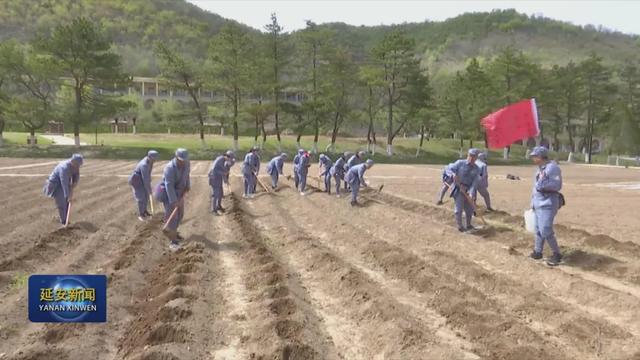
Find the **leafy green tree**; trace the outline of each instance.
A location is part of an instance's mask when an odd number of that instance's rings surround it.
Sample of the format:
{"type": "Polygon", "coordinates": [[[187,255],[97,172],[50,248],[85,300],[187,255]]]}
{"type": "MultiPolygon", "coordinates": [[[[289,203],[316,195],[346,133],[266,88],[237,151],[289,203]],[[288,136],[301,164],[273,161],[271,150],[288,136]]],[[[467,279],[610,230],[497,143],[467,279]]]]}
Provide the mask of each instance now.
{"type": "Polygon", "coordinates": [[[203,146],[205,145],[204,130],[204,124],[206,115],[207,107],[201,100],[201,90],[204,83],[204,74],[202,70],[203,64],[199,64],[187,59],[183,56],[162,43],[158,43],[155,48],[155,52],[160,68],[162,80],[165,83],[173,90],[182,90],[190,97],[193,108],[193,113],[198,121],[199,125],[200,138],[203,146]]]}
{"type": "Polygon", "coordinates": [[[382,40],[372,51],[372,55],[375,60],[383,70],[382,73],[385,84],[385,91],[384,100],[387,111],[387,153],[389,156],[393,155],[393,140],[402,129],[409,118],[400,119],[396,124],[394,121],[394,108],[407,94],[407,90],[410,86],[410,82],[415,79],[411,76],[420,72],[419,67],[419,62],[414,55],[413,51],[415,46],[414,41],[406,36],[403,31],[395,29],[385,34],[382,40]]]}
{"type": "Polygon", "coordinates": [[[322,57],[325,47],[333,34],[324,28],[320,28],[318,25],[311,21],[307,21],[305,29],[301,31],[302,49],[304,61],[307,63],[303,66],[306,68],[304,76],[308,95],[305,99],[305,108],[307,108],[312,122],[314,137],[312,153],[317,153],[317,147],[321,125],[320,121],[321,117],[322,108],[325,104],[320,92],[320,78],[319,80],[320,66],[324,60],[322,57]]]}
{"type": "Polygon", "coordinates": [[[593,139],[599,125],[604,125],[611,115],[612,107],[612,97],[615,92],[615,88],[610,81],[611,75],[611,71],[602,62],[602,58],[593,53],[591,56],[580,63],[580,68],[584,78],[585,96],[585,106],[587,123],[585,136],[588,160],[589,164],[592,161],[591,156],[593,152],[593,139]]]}
{"type": "Polygon", "coordinates": [[[610,147],[610,151],[617,154],[640,154],[640,128],[633,117],[633,108],[624,102],[626,101],[619,101],[616,106],[615,118],[610,130],[610,134],[612,139],[610,147]]]}
{"type": "Polygon", "coordinates": [[[464,74],[459,71],[451,78],[445,86],[444,90],[439,99],[439,111],[444,120],[444,127],[460,139],[460,152],[464,146],[464,140],[470,134],[468,125],[469,121],[465,111],[465,103],[467,100],[467,95],[466,93],[467,87],[465,83],[464,74]]]}
{"type": "MultiPolygon", "coordinates": [[[[7,107],[9,98],[7,89],[9,84],[9,70],[4,63],[5,62],[0,61],[0,146],[4,146],[4,141],[3,134],[6,124],[6,107],[7,107]]],[[[10,49],[9,45],[5,42],[0,42],[0,57],[4,57],[6,52],[10,49]]]]}
{"type": "Polygon", "coordinates": [[[276,135],[278,143],[278,151],[282,152],[280,121],[280,92],[284,89],[283,80],[283,69],[289,62],[291,54],[291,49],[282,33],[283,29],[279,24],[275,13],[271,13],[271,22],[264,27],[268,35],[269,53],[268,59],[272,70],[270,83],[272,91],[274,123],[276,135]]]}
{"type": "Polygon", "coordinates": [[[415,73],[411,77],[404,101],[399,106],[401,117],[408,119],[407,123],[414,126],[419,134],[420,138],[419,146],[416,152],[416,157],[418,157],[423,146],[426,130],[432,126],[433,120],[433,115],[432,110],[434,109],[433,96],[433,92],[429,82],[429,79],[425,72],[418,68],[414,68],[415,73]]]}
{"type": "Polygon", "coordinates": [[[563,116],[563,89],[561,85],[562,79],[562,68],[556,65],[552,69],[542,72],[540,80],[542,85],[539,96],[536,100],[538,105],[538,114],[541,124],[541,128],[545,128],[552,133],[552,140],[550,143],[552,150],[559,150],[560,146],[560,141],[559,136],[563,131],[565,124],[563,116]]]}
{"type": "Polygon", "coordinates": [[[535,80],[531,75],[532,62],[522,51],[518,51],[514,48],[510,46],[501,50],[489,65],[489,70],[490,76],[493,76],[495,83],[494,87],[496,99],[496,105],[503,106],[510,104],[525,97],[531,82],[535,80]]]}
{"type": "Polygon", "coordinates": [[[274,86],[271,62],[269,57],[270,49],[269,44],[264,40],[264,36],[262,35],[253,41],[255,48],[249,64],[248,90],[252,98],[249,103],[243,109],[254,119],[255,125],[254,144],[261,147],[263,146],[267,139],[267,134],[265,124],[270,116],[275,112],[276,105],[274,101],[268,102],[273,95],[274,86]],[[262,136],[262,142],[258,142],[259,136],[262,136]]]}
{"type": "Polygon", "coordinates": [[[214,119],[219,121],[220,125],[220,136],[225,136],[225,126],[228,122],[233,120],[233,115],[229,108],[223,104],[208,104],[208,111],[209,116],[214,119]]]}
{"type": "Polygon", "coordinates": [[[360,84],[364,89],[366,101],[366,116],[368,120],[367,137],[367,151],[375,154],[375,148],[377,144],[375,126],[378,113],[382,110],[381,100],[382,100],[385,83],[383,79],[382,68],[370,65],[364,65],[359,68],[358,76],[360,84]]]}
{"type": "Polygon", "coordinates": [[[428,142],[433,128],[436,122],[435,120],[436,114],[433,107],[424,107],[417,112],[414,116],[415,120],[411,125],[418,134],[419,136],[419,142],[418,146],[416,150],[416,157],[419,157],[422,151],[424,143],[425,137],[428,142]]]}
{"type": "Polygon", "coordinates": [[[155,105],[151,111],[151,117],[154,123],[165,126],[169,134],[172,128],[181,128],[185,120],[185,113],[177,101],[173,100],[169,100],[167,101],[162,101],[155,105]]]}
{"type": "Polygon", "coordinates": [[[301,148],[300,140],[305,130],[313,121],[310,116],[311,112],[311,107],[308,103],[304,102],[300,104],[293,103],[287,102],[283,102],[281,105],[283,112],[288,115],[291,119],[290,124],[294,129],[294,131],[297,137],[296,142],[297,148],[301,148]]]}
{"type": "Polygon", "coordinates": [[[352,100],[355,89],[355,84],[357,80],[357,68],[352,59],[351,55],[347,50],[340,48],[335,48],[329,57],[329,63],[327,67],[327,80],[324,84],[323,94],[326,94],[326,101],[328,108],[331,112],[333,117],[331,129],[331,136],[330,151],[335,152],[335,144],[339,131],[345,120],[349,116],[352,109],[352,100]]]}
{"type": "MultiPolygon", "coordinates": [[[[493,60],[489,66],[489,72],[495,82],[494,86],[496,102],[495,107],[501,107],[512,103],[528,96],[531,85],[535,80],[532,74],[533,64],[530,60],[522,51],[518,51],[510,45],[500,51],[498,55],[493,60]]],[[[507,147],[505,151],[505,158],[507,158],[511,147],[507,147]]]]}
{"type": "Polygon", "coordinates": [[[255,54],[252,42],[245,29],[232,22],[227,22],[213,39],[209,51],[210,67],[208,73],[209,80],[215,87],[223,91],[227,99],[233,110],[233,132],[234,150],[239,150],[238,139],[238,119],[240,110],[242,94],[250,87],[250,79],[251,59],[255,54]]]}
{"type": "Polygon", "coordinates": [[[640,154],[640,70],[636,62],[627,62],[618,72],[618,76],[620,80],[619,100],[616,109],[616,116],[611,134],[612,136],[612,150],[618,153],[640,154]]]}
{"type": "Polygon", "coordinates": [[[569,145],[572,152],[576,152],[575,135],[575,126],[574,122],[580,115],[583,111],[584,103],[584,81],[579,67],[571,60],[566,66],[560,66],[555,68],[553,75],[558,81],[557,84],[560,95],[562,112],[564,113],[564,118],[566,122],[566,129],[569,140],[569,145]]]}
{"type": "Polygon", "coordinates": [[[35,131],[44,127],[48,120],[56,119],[56,110],[55,106],[56,91],[60,84],[60,72],[56,63],[51,61],[48,57],[37,53],[32,49],[21,46],[14,42],[5,43],[0,53],[0,64],[6,71],[7,78],[17,87],[6,109],[7,116],[22,124],[30,132],[30,145],[35,146],[35,131]]]}
{"type": "Polygon", "coordinates": [[[640,70],[638,67],[637,63],[632,62],[628,62],[617,72],[621,82],[621,86],[620,93],[623,101],[630,111],[631,120],[637,123],[640,119],[640,70]]]}
{"type": "MultiPolygon", "coordinates": [[[[466,99],[463,106],[466,107],[468,134],[471,148],[473,145],[473,139],[477,139],[484,135],[484,130],[480,124],[480,120],[492,111],[493,103],[491,95],[494,91],[492,82],[490,77],[486,70],[482,68],[476,57],[474,57],[469,62],[465,70],[463,77],[463,86],[466,99]]],[[[485,138],[485,148],[487,146],[485,138]]]]}
{"type": "MultiPolygon", "coordinates": [[[[111,50],[112,42],[101,27],[96,23],[85,18],[76,18],[70,24],[58,25],[51,34],[37,38],[34,42],[35,50],[49,56],[51,61],[55,63],[61,71],[61,75],[70,79],[67,84],[73,89],[74,102],[73,107],[67,110],[65,115],[72,121],[76,147],[80,144],[79,133],[81,124],[90,122],[92,114],[106,110],[105,105],[111,105],[112,101],[104,101],[104,96],[97,92],[86,91],[90,89],[111,86],[116,83],[123,84],[127,83],[127,77],[122,73],[120,57],[111,50]]],[[[118,108],[111,108],[109,112],[113,114],[118,112],[118,108]]]]}

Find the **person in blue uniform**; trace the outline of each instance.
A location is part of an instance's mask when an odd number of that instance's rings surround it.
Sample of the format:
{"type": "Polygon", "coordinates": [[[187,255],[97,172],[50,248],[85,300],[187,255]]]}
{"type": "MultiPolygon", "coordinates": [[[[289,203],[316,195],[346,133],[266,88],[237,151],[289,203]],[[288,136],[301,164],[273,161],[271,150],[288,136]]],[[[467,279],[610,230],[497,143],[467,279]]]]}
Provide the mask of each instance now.
{"type": "Polygon", "coordinates": [[[235,153],[233,157],[232,157],[227,161],[225,161],[225,165],[224,163],[226,174],[225,172],[224,183],[228,186],[230,185],[229,180],[230,172],[231,168],[235,165],[236,162],[235,153]]]}
{"type": "Polygon", "coordinates": [[[53,198],[59,213],[60,225],[66,226],[67,214],[69,205],[72,201],[72,195],[75,188],[79,184],[80,174],[79,170],[83,163],[83,156],[80,154],[73,154],[71,158],[61,162],[57,165],[49,176],[44,186],[43,193],[48,197],[53,198]]]}
{"type": "Polygon", "coordinates": [[[472,203],[471,196],[479,180],[480,171],[478,167],[475,163],[480,152],[476,149],[468,149],[467,159],[459,160],[449,165],[449,171],[453,174],[454,186],[450,196],[454,198],[455,204],[455,217],[456,223],[460,232],[471,231],[475,230],[471,222],[474,210],[474,204],[472,203]],[[464,226],[462,220],[462,212],[464,212],[466,221],[464,226]]]}
{"type": "Polygon", "coordinates": [[[208,174],[209,184],[212,190],[212,195],[210,211],[218,216],[220,212],[224,212],[222,205],[222,199],[224,195],[223,183],[228,183],[228,179],[230,168],[229,163],[235,156],[234,151],[229,150],[222,155],[219,155],[213,162],[210,170],[208,174]]]}
{"type": "Polygon", "coordinates": [[[138,162],[133,172],[129,177],[128,182],[132,188],[134,197],[137,203],[138,213],[138,218],[141,222],[147,220],[151,215],[147,210],[151,194],[152,194],[151,175],[155,161],[157,161],[159,156],[158,152],[154,150],[150,150],[144,158],[138,162]]]}
{"type": "Polygon", "coordinates": [[[363,163],[352,166],[346,174],[345,179],[350,185],[351,191],[351,206],[358,206],[357,197],[361,186],[368,186],[364,179],[364,175],[367,170],[371,168],[374,164],[373,160],[369,159],[363,163]]]}
{"type": "Polygon", "coordinates": [[[360,151],[355,154],[354,154],[348,159],[347,164],[347,171],[350,167],[363,163],[365,160],[366,152],[364,151],[360,151]]]}
{"type": "Polygon", "coordinates": [[[303,149],[298,149],[298,153],[294,156],[293,161],[293,173],[295,188],[298,189],[300,180],[299,179],[297,170],[300,159],[304,154],[305,150],[303,149]]]}
{"type": "Polygon", "coordinates": [[[305,151],[300,157],[297,165],[296,172],[298,176],[299,180],[298,189],[301,195],[305,195],[306,185],[309,167],[311,166],[310,161],[310,154],[305,151]]]}
{"type": "Polygon", "coordinates": [[[273,157],[267,165],[266,171],[270,175],[271,179],[271,183],[272,189],[276,190],[278,183],[280,175],[283,175],[283,169],[284,163],[288,156],[286,153],[283,153],[274,157],[273,157]]]}
{"type": "Polygon", "coordinates": [[[543,247],[546,240],[552,251],[552,255],[547,260],[548,265],[557,265],[561,263],[562,257],[555,235],[553,227],[555,217],[560,206],[561,197],[559,192],[562,188],[562,176],[561,169],[555,161],[548,160],[548,150],[544,147],[539,146],[533,149],[530,155],[533,162],[538,167],[535,176],[532,193],[531,202],[531,207],[535,213],[536,223],[536,232],[535,236],[534,249],[530,257],[537,260],[542,258],[543,247]]]}
{"type": "Polygon", "coordinates": [[[338,157],[338,158],[330,169],[330,173],[334,178],[336,185],[336,196],[340,198],[340,192],[341,180],[345,180],[344,179],[346,160],[346,153],[338,157]]]}
{"type": "Polygon", "coordinates": [[[190,168],[189,155],[186,149],[180,148],[176,150],[174,158],[166,165],[163,171],[163,178],[156,190],[156,198],[163,203],[165,211],[163,221],[166,225],[166,232],[170,239],[169,246],[171,250],[177,250],[180,246],[179,240],[184,240],[178,233],[178,228],[184,216],[184,197],[190,189],[190,168]],[[174,209],[177,209],[173,218],[169,221],[174,209]]]}
{"type": "Polygon", "coordinates": [[[258,146],[254,146],[254,155],[256,155],[252,158],[253,164],[252,164],[255,170],[255,178],[252,184],[252,189],[251,193],[255,195],[256,191],[258,180],[257,178],[260,170],[260,160],[261,162],[260,153],[260,149],[258,146]]]}
{"type": "Polygon", "coordinates": [[[255,192],[257,181],[257,177],[259,169],[259,158],[257,154],[259,149],[257,147],[253,147],[246,155],[243,162],[241,171],[242,171],[244,183],[244,191],[243,198],[253,198],[255,192]]]}
{"type": "Polygon", "coordinates": [[[472,199],[476,202],[478,192],[483,197],[486,207],[488,211],[495,211],[491,206],[491,202],[490,195],[488,191],[489,184],[488,181],[488,166],[486,157],[486,153],[479,153],[476,163],[480,170],[479,180],[476,188],[472,195],[472,199]]]}
{"type": "Polygon", "coordinates": [[[319,176],[323,179],[326,193],[331,194],[331,176],[330,169],[332,168],[333,164],[332,160],[324,154],[320,154],[319,159],[320,174],[319,176]]]}
{"type": "Polygon", "coordinates": [[[437,205],[443,205],[443,201],[444,197],[449,189],[453,186],[453,173],[451,173],[449,169],[449,165],[448,165],[444,167],[442,175],[442,186],[439,193],[439,197],[437,203],[437,205]]]}
{"type": "MultiPolygon", "coordinates": [[[[345,176],[349,169],[348,161],[354,156],[354,153],[349,151],[345,151],[347,152],[344,152],[344,158],[345,160],[343,168],[344,168],[344,172],[345,176]]],[[[344,181],[344,189],[346,193],[349,189],[349,186],[347,181],[344,181]]]]}

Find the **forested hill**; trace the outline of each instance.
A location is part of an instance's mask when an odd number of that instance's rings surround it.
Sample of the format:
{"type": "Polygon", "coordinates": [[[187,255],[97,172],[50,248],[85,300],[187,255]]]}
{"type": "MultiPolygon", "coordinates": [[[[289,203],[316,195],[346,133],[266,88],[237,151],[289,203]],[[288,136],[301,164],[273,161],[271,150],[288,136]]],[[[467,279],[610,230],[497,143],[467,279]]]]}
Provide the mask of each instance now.
{"type": "MultiPolygon", "coordinates": [[[[637,59],[640,48],[640,36],[616,32],[603,28],[591,26],[583,27],[547,18],[527,16],[512,10],[505,10],[486,13],[468,13],[440,22],[412,23],[397,25],[415,39],[418,51],[431,69],[449,71],[461,69],[469,57],[491,58],[501,49],[509,45],[523,51],[535,61],[544,65],[565,64],[571,60],[579,61],[594,51],[604,58],[605,62],[613,64],[620,64],[632,59],[637,59]]],[[[382,38],[388,27],[384,26],[366,27],[362,26],[356,27],[340,23],[324,25],[334,30],[339,40],[349,45],[356,54],[364,54],[382,38]]]]}
{"type": "MultiPolygon", "coordinates": [[[[423,61],[434,71],[448,72],[461,68],[469,57],[490,58],[500,49],[510,44],[521,50],[541,64],[563,64],[572,59],[579,60],[594,51],[604,58],[605,62],[617,64],[637,56],[640,46],[639,36],[618,33],[590,26],[582,27],[546,18],[523,15],[511,10],[486,13],[468,13],[440,22],[409,23],[398,25],[416,40],[418,52],[423,56],[423,61]]],[[[0,39],[12,38],[28,39],[39,31],[45,31],[74,17],[85,16],[100,21],[112,37],[118,52],[122,54],[126,71],[141,75],[154,75],[156,68],[151,50],[154,43],[159,40],[178,48],[187,55],[200,56],[205,54],[210,38],[216,34],[225,21],[221,16],[203,10],[183,0],[0,0],[0,39]]],[[[336,41],[344,45],[354,53],[356,58],[363,58],[390,27],[386,26],[367,27],[334,23],[322,25],[333,30],[336,41]]],[[[265,17],[265,24],[270,20],[265,17]]]]}
{"type": "Polygon", "coordinates": [[[101,23],[111,37],[118,52],[122,55],[125,70],[138,75],[155,75],[156,69],[152,49],[155,42],[161,41],[191,56],[204,56],[210,40],[219,30],[226,21],[220,16],[203,10],[183,0],[0,0],[0,40],[8,38],[29,39],[41,31],[49,31],[59,24],[68,23],[71,19],[82,16],[101,23]]]}

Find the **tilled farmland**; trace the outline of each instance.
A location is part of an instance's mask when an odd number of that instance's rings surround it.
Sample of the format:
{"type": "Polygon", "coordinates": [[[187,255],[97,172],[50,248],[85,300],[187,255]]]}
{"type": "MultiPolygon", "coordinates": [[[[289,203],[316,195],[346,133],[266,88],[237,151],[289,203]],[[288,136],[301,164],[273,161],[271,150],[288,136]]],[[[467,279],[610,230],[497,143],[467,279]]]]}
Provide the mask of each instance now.
{"type": "MultiPolygon", "coordinates": [[[[241,178],[231,176],[232,191],[223,201],[227,213],[217,217],[208,212],[210,191],[206,178],[209,162],[192,163],[192,189],[187,198],[185,219],[179,230],[185,240],[183,248],[172,253],[161,230],[161,206],[157,204],[154,220],[142,223],[136,218],[133,198],[126,180],[135,162],[85,160],[74,206],[71,229],[59,229],[54,203],[42,195],[43,182],[55,164],[48,160],[0,159],[0,359],[381,359],[640,359],[640,246],[637,221],[623,231],[594,223],[612,224],[607,217],[628,216],[638,205],[623,206],[625,199],[637,198],[639,191],[601,187],[597,191],[610,193],[617,203],[594,203],[609,212],[596,219],[594,210],[581,218],[579,205],[563,208],[556,230],[566,263],[554,268],[527,258],[533,239],[523,229],[521,211],[512,202],[527,202],[530,183],[525,179],[510,191],[507,181],[490,188],[500,211],[484,215],[488,223],[475,234],[460,234],[454,226],[451,202],[439,207],[433,204],[440,174],[436,168],[375,165],[367,174],[374,185],[385,183],[384,191],[362,190],[362,207],[352,208],[347,197],[337,198],[314,190],[301,197],[284,178],[275,194],[262,191],[251,201],[241,198],[241,178]],[[27,321],[27,287],[20,280],[31,274],[106,274],[108,278],[108,322],[103,324],[38,324],[27,321]],[[400,174],[410,168],[414,177],[400,174]]],[[[568,195],[588,188],[566,176],[568,195]]],[[[154,182],[159,182],[163,161],[154,168],[154,182]]]]}

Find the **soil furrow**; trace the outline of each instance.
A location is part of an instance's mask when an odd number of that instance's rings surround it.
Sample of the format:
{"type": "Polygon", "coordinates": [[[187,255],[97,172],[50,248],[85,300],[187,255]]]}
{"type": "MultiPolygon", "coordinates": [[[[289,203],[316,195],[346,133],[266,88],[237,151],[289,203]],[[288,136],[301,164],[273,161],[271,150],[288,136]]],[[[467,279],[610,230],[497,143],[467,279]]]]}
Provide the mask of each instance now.
{"type": "MultiPolygon", "coordinates": [[[[15,196],[8,199],[6,209],[8,216],[4,217],[0,220],[0,228],[5,229],[6,232],[12,231],[21,225],[21,221],[31,221],[40,219],[48,213],[53,213],[53,217],[57,218],[57,210],[52,199],[46,197],[43,193],[42,189],[44,185],[44,181],[29,179],[23,179],[21,180],[29,185],[29,190],[20,193],[12,192],[15,196]],[[16,215],[19,215],[19,219],[16,219],[16,215]],[[34,198],[38,201],[34,203],[34,198]]],[[[83,189],[92,189],[97,185],[104,181],[95,177],[82,182],[79,189],[82,193],[83,189]]],[[[4,206],[0,211],[5,211],[4,206]]],[[[103,189],[107,189],[106,185],[103,189]]]]}
{"type": "MultiPolygon", "coordinates": [[[[72,227],[79,227],[94,233],[97,229],[95,225],[84,219],[91,219],[96,214],[104,216],[103,220],[122,214],[135,219],[132,211],[121,211],[125,204],[129,203],[133,209],[135,205],[133,199],[122,196],[119,192],[130,190],[126,184],[118,186],[107,182],[102,184],[98,187],[89,189],[81,188],[72,211],[72,227]]],[[[26,228],[18,226],[15,230],[0,238],[6,245],[2,252],[7,254],[4,260],[0,263],[0,271],[25,269],[28,261],[45,255],[51,248],[55,248],[60,241],[65,241],[74,244],[73,237],[57,236],[50,238],[46,235],[36,235],[42,232],[42,228],[36,227],[26,228]]],[[[60,229],[50,234],[67,234],[69,229],[60,229]]],[[[57,221],[53,220],[49,228],[55,228],[57,221]]],[[[57,211],[54,206],[52,210],[55,214],[51,215],[57,219],[57,211]]],[[[120,224],[113,225],[119,227],[124,230],[124,226],[120,224]]],[[[16,216],[16,224],[20,216],[16,216]]]]}
{"type": "MultiPolygon", "coordinates": [[[[139,224],[125,213],[120,213],[115,217],[110,219],[108,223],[98,226],[87,223],[74,229],[57,230],[55,236],[67,240],[57,246],[50,246],[48,241],[43,242],[45,249],[38,250],[34,253],[32,261],[40,260],[33,264],[32,273],[102,273],[112,259],[111,255],[117,251],[125,240],[138,237],[133,234],[146,232],[144,224],[139,224]],[[47,259],[58,259],[63,258],[65,262],[48,262],[47,259]],[[98,244],[100,249],[96,251],[98,244]]],[[[9,300],[21,295],[17,294],[8,296],[7,302],[9,306],[2,309],[2,316],[9,322],[14,322],[13,335],[30,334],[24,338],[9,337],[5,345],[12,349],[16,349],[24,353],[37,352],[42,345],[36,342],[35,347],[30,345],[31,341],[25,343],[14,343],[39,336],[44,333],[45,345],[63,346],[66,341],[71,341],[81,332],[89,332],[80,324],[70,324],[48,325],[26,323],[21,319],[26,318],[25,308],[12,309],[20,304],[9,300]],[[21,315],[18,319],[15,315],[21,315]]],[[[73,347],[69,347],[66,352],[74,353],[73,347]]]]}
{"type": "MultiPolygon", "coordinates": [[[[122,330],[114,339],[116,358],[133,359],[201,359],[209,357],[207,349],[218,335],[218,314],[224,310],[220,301],[219,284],[220,272],[215,248],[212,244],[212,233],[209,215],[202,210],[206,208],[206,199],[190,194],[186,199],[186,207],[185,220],[179,231],[186,240],[183,248],[175,252],[168,251],[168,239],[156,231],[157,236],[150,244],[152,257],[145,259],[138,258],[134,252],[124,252],[128,256],[115,265],[134,268],[144,267],[149,270],[141,281],[141,286],[131,291],[132,302],[128,309],[131,315],[122,324],[122,330]]],[[[192,193],[199,194],[204,190],[205,185],[197,181],[192,181],[192,193]]],[[[122,282],[126,282],[131,270],[122,272],[122,282]]]]}
{"type": "MultiPolygon", "coordinates": [[[[488,270],[479,265],[491,259],[490,254],[495,251],[490,244],[481,242],[471,247],[468,242],[479,238],[471,236],[463,236],[451,229],[442,229],[439,236],[421,239],[416,244],[416,235],[424,228],[437,227],[438,223],[432,222],[429,217],[419,216],[407,211],[394,212],[391,216],[382,206],[378,207],[374,205],[366,209],[370,221],[350,223],[356,229],[353,236],[358,233],[364,233],[370,236],[391,241],[404,249],[408,249],[418,254],[429,263],[437,263],[441,269],[463,281],[476,289],[505,304],[517,317],[526,314],[525,321],[536,322],[536,326],[546,332],[567,334],[556,337],[569,344],[582,343],[583,348],[591,348],[595,346],[612,351],[619,347],[634,348],[633,341],[625,328],[637,335],[638,304],[628,295],[604,290],[599,286],[586,281],[572,279],[560,272],[531,264],[529,272],[524,274],[518,271],[522,266],[521,261],[529,261],[523,256],[520,262],[513,258],[503,249],[498,249],[502,256],[495,259],[497,266],[488,270]],[[591,293],[587,295],[576,293],[574,299],[586,299],[591,301],[589,314],[574,309],[574,303],[559,302],[553,297],[553,293],[540,288],[545,281],[550,283],[554,281],[574,284],[582,290],[589,289],[591,293]],[[614,318],[609,316],[604,320],[596,309],[605,305],[608,301],[602,301],[603,293],[621,305],[609,310],[622,313],[614,318]],[[583,329],[591,327],[599,329],[597,338],[583,329]],[[506,261],[514,264],[504,270],[506,261]],[[459,253],[471,260],[461,259],[459,253]],[[538,284],[529,280],[539,279],[538,284]],[[386,223],[394,226],[381,226],[386,223]],[[371,229],[375,229],[376,233],[372,234],[371,229]],[[561,315],[549,316],[556,313],[561,315]],[[476,251],[474,247],[481,248],[476,251]],[[561,279],[555,280],[559,275],[561,279]]],[[[326,210],[330,200],[315,198],[314,205],[326,210]]],[[[331,212],[340,216],[347,213],[341,205],[331,212]]],[[[343,226],[342,231],[348,232],[343,226]]]]}
{"type": "MultiPolygon", "coordinates": [[[[636,299],[625,292],[615,291],[593,282],[568,274],[566,269],[561,271],[545,266],[539,266],[536,262],[529,259],[526,254],[516,253],[509,247],[496,248],[495,243],[473,236],[461,236],[454,228],[442,227],[437,236],[419,238],[417,244],[414,238],[423,228],[435,228],[441,225],[429,217],[419,215],[411,211],[397,210],[391,215],[386,212],[378,211],[373,206],[366,210],[370,221],[374,223],[392,222],[394,226],[378,227],[376,236],[397,239],[394,243],[412,251],[431,261],[438,261],[439,258],[452,259],[442,263],[453,265],[452,274],[461,269],[474,269],[479,266],[483,267],[482,274],[494,273],[499,278],[509,279],[509,286],[524,286],[523,293],[534,289],[566,304],[566,307],[572,307],[578,304],[589,313],[600,318],[604,306],[617,316],[607,316],[608,320],[615,319],[614,323],[631,330],[635,335],[640,335],[640,305],[636,299]],[[559,291],[547,291],[554,286],[559,291]],[[571,285],[569,292],[566,287],[567,283],[571,285]],[[469,246],[471,240],[473,245],[469,246]]],[[[353,224],[362,231],[367,231],[365,223],[357,222],[353,224]]],[[[471,274],[479,274],[475,270],[471,274]]],[[[477,284],[483,284],[478,279],[477,284]]]]}
{"type": "MultiPolygon", "coordinates": [[[[442,316],[448,318],[448,325],[460,332],[464,338],[475,345],[474,351],[482,356],[494,358],[527,358],[527,356],[542,356],[550,358],[570,358],[570,353],[563,352],[564,341],[558,341],[550,337],[517,314],[504,311],[504,305],[488,293],[468,284],[465,276],[456,276],[435,266],[437,259],[425,260],[410,252],[387,241],[397,241],[397,235],[385,238],[378,238],[376,230],[391,226],[392,222],[388,220],[360,221],[348,221],[366,209],[346,209],[344,202],[338,202],[321,193],[313,197],[312,205],[320,210],[310,212],[307,207],[291,203],[291,211],[301,218],[312,218],[319,216],[319,220],[309,227],[325,228],[321,214],[329,209],[333,216],[345,219],[339,229],[341,234],[340,239],[351,239],[334,245],[346,256],[358,253],[373,271],[381,271],[389,278],[407,282],[408,288],[421,294],[428,299],[428,304],[442,316]]],[[[365,211],[370,212],[374,211],[374,206],[369,206],[365,211]]],[[[407,240],[415,240],[415,235],[407,240]]]]}
{"type": "Polygon", "coordinates": [[[241,243],[241,262],[245,271],[243,278],[251,302],[258,304],[251,315],[262,323],[258,332],[246,340],[246,349],[250,358],[311,359],[335,359],[339,357],[334,345],[331,341],[314,307],[310,304],[309,295],[300,281],[299,274],[269,245],[262,232],[256,227],[251,219],[251,215],[233,194],[232,206],[227,216],[236,224],[232,227],[240,232],[236,235],[241,243]]]}
{"type": "Polygon", "coordinates": [[[286,249],[286,255],[292,267],[300,270],[304,285],[309,289],[316,306],[328,318],[325,322],[334,341],[345,358],[373,358],[379,356],[387,358],[454,358],[461,359],[471,357],[468,352],[442,342],[434,332],[416,319],[410,308],[396,300],[366,274],[350,263],[345,261],[308,234],[305,230],[279,202],[299,201],[299,195],[290,191],[281,191],[275,198],[258,199],[250,205],[256,213],[256,222],[268,237],[272,248],[277,249],[286,249]]]}
{"type": "MultiPolygon", "coordinates": [[[[563,270],[571,267],[571,274],[590,273],[596,273],[588,277],[593,281],[598,281],[602,286],[607,286],[607,282],[615,283],[615,289],[629,288],[627,292],[637,294],[640,283],[640,264],[623,260],[633,258],[629,253],[622,255],[627,247],[635,247],[634,243],[624,243],[608,237],[610,246],[592,247],[591,243],[598,243],[596,239],[603,238],[599,235],[590,235],[577,241],[570,236],[576,232],[568,232],[564,237],[561,230],[558,236],[561,248],[565,256],[563,270]],[[611,281],[600,279],[602,275],[612,278],[611,281]],[[615,282],[616,280],[629,283],[626,287],[623,283],[615,282]],[[611,257],[612,253],[620,258],[611,257]]],[[[531,250],[533,240],[530,235],[525,233],[521,225],[493,220],[488,228],[477,232],[478,235],[489,240],[509,246],[521,253],[528,254],[531,250]]],[[[370,192],[366,195],[373,202],[377,201],[398,209],[413,211],[449,224],[453,224],[453,217],[450,211],[432,206],[425,203],[388,194],[374,194],[370,192]]],[[[491,221],[490,215],[487,219],[491,221]]],[[[500,215],[503,220],[504,215],[500,215]]],[[[514,221],[514,217],[509,217],[514,221]]]]}

